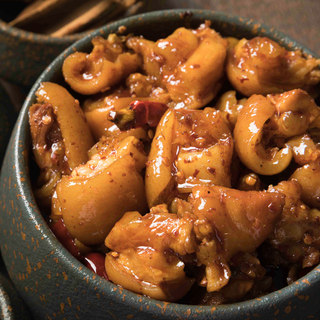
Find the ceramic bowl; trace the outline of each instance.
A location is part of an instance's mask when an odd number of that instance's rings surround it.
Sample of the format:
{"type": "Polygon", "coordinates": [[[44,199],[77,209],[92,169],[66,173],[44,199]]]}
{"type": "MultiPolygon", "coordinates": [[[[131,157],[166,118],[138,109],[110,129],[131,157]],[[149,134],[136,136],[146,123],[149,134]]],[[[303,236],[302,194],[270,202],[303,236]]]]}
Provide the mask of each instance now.
{"type": "MultiPolygon", "coordinates": [[[[30,315],[24,303],[15,288],[8,276],[3,262],[0,255],[0,318],[8,320],[21,319],[31,319],[30,315]]],[[[6,92],[4,88],[0,84],[0,153],[0,163],[2,163],[3,156],[4,156],[8,141],[10,137],[13,126],[17,116],[9,97],[6,92]]]]}
{"type": "Polygon", "coordinates": [[[0,59],[2,62],[0,65],[0,77],[1,77],[14,83],[28,87],[31,87],[42,72],[54,58],[70,45],[83,37],[86,33],[81,33],[70,36],[66,36],[61,38],[57,38],[25,31],[19,28],[11,27],[5,22],[0,19],[0,59]]]}
{"type": "Polygon", "coordinates": [[[33,87],[26,100],[12,135],[3,166],[0,186],[1,197],[0,236],[2,253],[10,276],[36,319],[138,319],[142,320],[159,319],[217,319],[221,320],[242,319],[279,319],[283,320],[304,319],[317,319],[319,312],[318,293],[320,285],[320,266],[316,268],[298,281],[289,286],[259,298],[234,304],[215,306],[194,306],[158,301],[130,292],[107,281],[92,273],[73,257],[56,239],[45,222],[37,206],[31,188],[29,167],[30,147],[30,140],[27,116],[28,109],[35,100],[35,93],[41,81],[62,82],[61,69],[64,58],[75,50],[85,51],[90,49],[90,40],[96,35],[105,35],[117,31],[118,27],[124,25],[128,32],[156,39],[167,35],[179,26],[196,27],[205,20],[212,20],[212,27],[225,36],[248,37],[259,35],[268,36],[288,48],[302,48],[306,53],[310,52],[279,32],[249,20],[228,16],[218,12],[195,10],[170,10],[144,14],[125,19],[108,25],[74,44],[58,57],[54,61],[42,74],[33,87]]]}
{"type": "Polygon", "coordinates": [[[16,320],[18,319],[31,320],[31,316],[24,302],[19,295],[11,281],[8,276],[4,266],[1,257],[0,260],[0,318],[7,320],[16,320]]]}

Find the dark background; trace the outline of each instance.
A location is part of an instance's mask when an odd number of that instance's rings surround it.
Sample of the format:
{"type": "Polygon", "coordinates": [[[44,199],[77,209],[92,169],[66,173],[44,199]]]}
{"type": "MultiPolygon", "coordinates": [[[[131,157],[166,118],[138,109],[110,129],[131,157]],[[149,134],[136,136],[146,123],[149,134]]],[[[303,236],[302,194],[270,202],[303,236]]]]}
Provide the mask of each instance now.
{"type": "Polygon", "coordinates": [[[178,8],[201,8],[219,11],[247,18],[251,18],[259,22],[275,28],[280,31],[288,35],[298,42],[304,45],[320,56],[320,0],[147,0],[143,11],[148,11],[161,9],[178,8]]]}

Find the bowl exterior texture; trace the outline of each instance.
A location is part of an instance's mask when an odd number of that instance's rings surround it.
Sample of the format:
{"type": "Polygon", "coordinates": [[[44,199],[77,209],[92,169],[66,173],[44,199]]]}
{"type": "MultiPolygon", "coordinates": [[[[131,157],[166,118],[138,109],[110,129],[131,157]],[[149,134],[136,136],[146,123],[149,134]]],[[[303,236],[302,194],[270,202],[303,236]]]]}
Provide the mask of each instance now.
{"type": "Polygon", "coordinates": [[[16,320],[20,319],[27,320],[32,320],[31,315],[27,308],[25,304],[19,295],[8,276],[4,266],[0,258],[0,318],[7,320],[16,320]]]}
{"type": "Polygon", "coordinates": [[[299,47],[296,43],[279,33],[254,22],[209,11],[192,10],[187,12],[183,9],[150,13],[129,18],[109,25],[78,42],[62,54],[48,67],[35,84],[28,97],[21,112],[10,141],[2,170],[0,185],[0,237],[1,249],[6,266],[11,278],[36,319],[137,319],[141,320],[160,319],[211,319],[222,320],[243,319],[284,320],[319,319],[319,309],[320,267],[316,268],[302,279],[287,287],[260,298],[244,302],[222,306],[192,306],[156,301],[127,291],[97,276],[87,269],[69,254],[55,238],[46,224],[37,206],[31,189],[29,165],[31,154],[29,130],[27,120],[28,109],[35,100],[34,94],[41,81],[62,82],[61,67],[64,58],[74,50],[89,50],[91,38],[95,35],[104,35],[117,31],[119,26],[123,25],[127,26],[127,31],[156,39],[165,36],[179,26],[196,27],[205,20],[211,20],[213,28],[221,32],[223,36],[251,37],[259,34],[269,36],[287,47],[299,47]]]}

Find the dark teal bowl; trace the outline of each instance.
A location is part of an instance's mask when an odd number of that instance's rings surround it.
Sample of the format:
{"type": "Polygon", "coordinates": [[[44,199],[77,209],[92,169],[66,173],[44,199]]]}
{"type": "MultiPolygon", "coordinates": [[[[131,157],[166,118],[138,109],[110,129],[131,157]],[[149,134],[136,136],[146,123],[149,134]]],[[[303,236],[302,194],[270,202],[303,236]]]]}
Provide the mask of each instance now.
{"type": "Polygon", "coordinates": [[[31,320],[31,316],[24,302],[19,295],[8,276],[4,266],[1,257],[0,260],[0,319],[11,320],[16,320],[20,319],[27,320],[31,320]]]}
{"type": "MultiPolygon", "coordinates": [[[[0,258],[0,319],[10,320],[21,319],[31,319],[28,311],[24,303],[9,278],[4,265],[1,256],[0,258]]],[[[1,164],[11,133],[17,115],[11,102],[11,101],[4,88],[0,84],[0,164],[1,164]]]]}
{"type": "Polygon", "coordinates": [[[30,140],[27,116],[28,109],[35,100],[35,92],[42,81],[62,82],[61,69],[64,58],[76,49],[81,51],[90,49],[90,40],[96,35],[107,35],[118,30],[119,26],[126,25],[127,31],[153,38],[163,37],[179,26],[196,27],[205,20],[211,20],[213,28],[219,31],[223,36],[252,37],[258,35],[268,36],[288,48],[299,48],[310,54],[308,50],[282,34],[255,22],[210,11],[192,10],[172,10],[148,13],[125,19],[108,25],[74,44],[56,59],[42,74],[33,87],[26,100],[12,135],[3,166],[0,187],[1,196],[0,237],[3,257],[11,278],[36,319],[138,319],[142,320],[159,319],[217,319],[221,320],[242,319],[279,319],[284,320],[319,319],[319,309],[320,267],[316,268],[298,281],[291,285],[262,297],[244,302],[218,306],[193,306],[157,301],[125,290],[95,275],[75,259],[58,241],[51,232],[37,207],[31,187],[29,170],[30,140]]]}
{"type": "Polygon", "coordinates": [[[82,38],[87,33],[81,33],[70,36],[66,36],[61,38],[57,38],[25,31],[17,28],[11,27],[5,22],[0,19],[0,77],[20,85],[31,87],[46,67],[50,63],[66,48],[76,41],[82,38]]]}

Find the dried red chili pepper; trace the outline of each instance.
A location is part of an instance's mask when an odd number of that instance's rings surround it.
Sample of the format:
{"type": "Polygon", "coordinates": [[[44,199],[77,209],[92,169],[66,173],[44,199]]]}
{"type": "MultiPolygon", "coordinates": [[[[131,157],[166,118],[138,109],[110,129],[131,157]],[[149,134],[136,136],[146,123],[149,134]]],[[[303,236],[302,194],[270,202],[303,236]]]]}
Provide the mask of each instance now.
{"type": "Polygon", "coordinates": [[[75,243],[75,242],[65,225],[62,218],[58,220],[58,221],[51,224],[50,227],[52,231],[65,248],[76,258],[80,261],[82,257],[80,252],[78,248],[75,243]]]}
{"type": "Polygon", "coordinates": [[[105,257],[103,254],[96,252],[92,252],[85,255],[84,259],[84,263],[86,267],[87,267],[94,272],[100,276],[108,280],[108,277],[106,273],[105,266],[105,257]]]}
{"type": "Polygon", "coordinates": [[[167,105],[163,103],[146,101],[141,101],[137,100],[130,103],[130,109],[134,111],[134,126],[137,127],[147,125],[151,127],[156,127],[158,124],[162,116],[166,111],[168,109],[167,105]]]}

